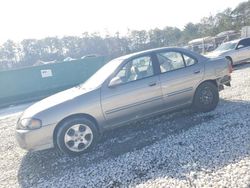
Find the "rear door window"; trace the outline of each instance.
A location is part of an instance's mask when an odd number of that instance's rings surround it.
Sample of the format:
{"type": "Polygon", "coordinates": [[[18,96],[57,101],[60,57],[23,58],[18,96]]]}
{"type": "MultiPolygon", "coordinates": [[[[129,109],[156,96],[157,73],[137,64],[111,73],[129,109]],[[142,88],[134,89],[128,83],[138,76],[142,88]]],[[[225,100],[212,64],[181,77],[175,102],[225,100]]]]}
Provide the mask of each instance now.
{"type": "Polygon", "coordinates": [[[197,60],[184,54],[183,53],[183,57],[185,61],[186,65],[186,66],[190,66],[196,64],[197,62],[197,60]]]}
{"type": "Polygon", "coordinates": [[[158,53],[157,56],[160,66],[161,73],[163,73],[179,69],[185,67],[185,63],[181,53],[177,52],[170,52],[172,51],[168,52],[158,53]]]}

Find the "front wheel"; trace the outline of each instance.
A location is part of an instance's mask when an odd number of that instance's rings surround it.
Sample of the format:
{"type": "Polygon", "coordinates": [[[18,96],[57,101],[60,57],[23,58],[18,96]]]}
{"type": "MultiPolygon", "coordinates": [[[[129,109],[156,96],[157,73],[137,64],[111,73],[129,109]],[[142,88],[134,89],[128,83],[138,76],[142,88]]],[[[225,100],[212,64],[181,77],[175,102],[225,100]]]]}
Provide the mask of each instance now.
{"type": "Polygon", "coordinates": [[[77,155],[83,154],[84,153],[91,149],[96,142],[98,133],[95,124],[89,120],[85,118],[71,118],[73,119],[68,119],[68,120],[61,124],[56,134],[56,140],[58,148],[64,153],[72,156],[77,155]]]}
{"type": "Polygon", "coordinates": [[[205,82],[198,86],[198,87],[195,93],[194,99],[193,102],[193,106],[195,110],[196,111],[203,112],[207,112],[211,111],[215,109],[219,101],[219,93],[218,89],[216,85],[210,82],[205,82]]]}

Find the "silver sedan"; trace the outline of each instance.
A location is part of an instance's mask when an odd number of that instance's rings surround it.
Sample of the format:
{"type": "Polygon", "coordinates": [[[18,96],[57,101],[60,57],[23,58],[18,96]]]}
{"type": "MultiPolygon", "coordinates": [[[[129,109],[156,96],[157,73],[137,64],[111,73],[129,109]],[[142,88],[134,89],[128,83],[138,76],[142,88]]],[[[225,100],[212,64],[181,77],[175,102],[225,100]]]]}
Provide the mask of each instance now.
{"type": "Polygon", "coordinates": [[[250,38],[243,38],[245,39],[240,39],[232,41],[227,42],[222,44],[216,49],[212,52],[206,55],[208,57],[213,58],[220,57],[224,57],[228,59],[231,63],[233,65],[239,64],[241,63],[250,61],[250,38]]]}
{"type": "Polygon", "coordinates": [[[20,117],[17,124],[16,135],[19,145],[23,148],[29,150],[39,150],[51,148],[55,146],[65,153],[71,155],[76,155],[81,154],[91,149],[99,139],[104,131],[123,125],[135,120],[157,114],[185,107],[192,106],[196,111],[206,112],[215,109],[218,103],[219,97],[219,90],[223,89],[225,85],[230,85],[230,74],[232,69],[228,63],[224,58],[213,60],[187,50],[179,48],[159,48],[132,54],[115,59],[107,63],[88,80],[84,83],[78,86],[51,96],[29,107],[20,117]]]}

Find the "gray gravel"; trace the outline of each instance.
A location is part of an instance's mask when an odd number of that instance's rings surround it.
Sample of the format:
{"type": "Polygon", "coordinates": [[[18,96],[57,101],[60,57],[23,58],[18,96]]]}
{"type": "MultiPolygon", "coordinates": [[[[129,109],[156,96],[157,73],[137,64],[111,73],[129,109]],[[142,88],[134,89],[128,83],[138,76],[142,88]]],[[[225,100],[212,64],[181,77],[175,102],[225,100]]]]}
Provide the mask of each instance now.
{"type": "Polygon", "coordinates": [[[99,144],[90,152],[80,157],[72,158],[67,157],[53,149],[39,152],[28,152],[21,149],[17,146],[14,137],[15,123],[20,112],[0,118],[0,132],[2,137],[0,144],[0,187],[116,187],[250,187],[250,65],[244,65],[237,68],[233,75],[232,87],[220,92],[221,100],[217,109],[209,113],[200,114],[194,113],[188,109],[155,117],[126,126],[105,134],[99,144]]]}

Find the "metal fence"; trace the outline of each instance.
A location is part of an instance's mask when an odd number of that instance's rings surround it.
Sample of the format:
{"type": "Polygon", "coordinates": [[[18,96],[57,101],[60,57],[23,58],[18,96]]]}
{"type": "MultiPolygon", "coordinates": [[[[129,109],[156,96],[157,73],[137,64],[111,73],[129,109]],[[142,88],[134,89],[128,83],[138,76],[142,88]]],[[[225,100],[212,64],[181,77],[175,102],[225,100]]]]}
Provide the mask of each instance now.
{"type": "Polygon", "coordinates": [[[74,86],[78,84],[82,83],[88,79],[92,75],[101,67],[106,63],[106,59],[103,57],[97,57],[93,58],[89,58],[58,63],[43,65],[14,70],[4,71],[0,71],[0,108],[8,105],[31,101],[39,99],[74,86]]]}

